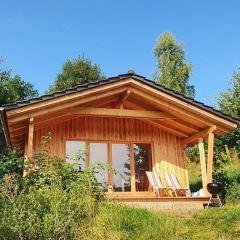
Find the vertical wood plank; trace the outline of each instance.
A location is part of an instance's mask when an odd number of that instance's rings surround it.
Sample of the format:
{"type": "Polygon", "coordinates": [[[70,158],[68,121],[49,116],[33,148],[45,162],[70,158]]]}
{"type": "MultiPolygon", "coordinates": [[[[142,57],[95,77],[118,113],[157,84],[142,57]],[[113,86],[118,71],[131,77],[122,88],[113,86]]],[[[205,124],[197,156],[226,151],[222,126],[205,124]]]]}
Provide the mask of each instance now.
{"type": "Polygon", "coordinates": [[[29,160],[32,157],[33,153],[33,140],[34,126],[34,122],[33,124],[34,119],[31,117],[29,120],[28,138],[27,156],[29,160]]]}
{"type": "MultiPolygon", "coordinates": [[[[177,137],[164,131],[145,123],[138,119],[124,119],[81,116],[74,121],[64,120],[63,122],[51,123],[51,128],[53,139],[51,143],[50,155],[65,156],[65,142],[68,138],[85,141],[109,141],[116,142],[120,141],[124,143],[135,142],[148,143],[152,142],[153,167],[158,163],[162,179],[164,179],[167,172],[172,173],[179,177],[179,181],[188,185],[186,165],[186,160],[183,155],[180,145],[180,138],[177,137]],[[71,133],[70,131],[75,131],[71,133]]],[[[41,136],[46,135],[48,131],[47,131],[46,127],[36,130],[33,137],[37,139],[32,143],[36,146],[41,140],[41,136]]],[[[135,179],[134,181],[133,188],[135,185],[135,179]]],[[[135,163],[132,160],[132,165],[135,163]]],[[[131,153],[132,157],[133,153],[131,153]]],[[[87,158],[86,163],[87,165],[87,158]]]]}
{"type": "Polygon", "coordinates": [[[90,166],[90,143],[88,142],[86,142],[86,151],[85,149],[86,153],[86,161],[85,159],[86,163],[86,168],[89,168],[90,166]]]}

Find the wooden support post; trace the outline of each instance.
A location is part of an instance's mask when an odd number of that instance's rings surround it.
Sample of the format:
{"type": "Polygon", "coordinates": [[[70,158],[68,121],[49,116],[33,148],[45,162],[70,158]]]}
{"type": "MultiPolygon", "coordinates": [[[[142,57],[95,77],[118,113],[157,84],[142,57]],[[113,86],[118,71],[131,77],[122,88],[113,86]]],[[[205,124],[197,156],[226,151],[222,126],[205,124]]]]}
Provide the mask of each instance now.
{"type": "Polygon", "coordinates": [[[29,120],[28,138],[27,147],[27,158],[30,159],[32,157],[33,153],[33,140],[34,126],[34,122],[33,124],[34,119],[31,117],[29,120]]]}
{"type": "Polygon", "coordinates": [[[108,172],[108,191],[109,193],[113,193],[113,179],[112,164],[112,144],[110,143],[108,143],[108,163],[110,168],[108,172]]]}
{"type": "Polygon", "coordinates": [[[205,156],[204,143],[203,138],[199,138],[198,141],[199,152],[200,158],[201,171],[202,179],[202,184],[205,197],[206,196],[208,195],[208,192],[206,187],[207,183],[207,176],[206,161],[205,156]]]}
{"type": "Polygon", "coordinates": [[[208,154],[207,171],[207,181],[208,183],[212,182],[212,178],[213,166],[213,160],[214,144],[214,133],[212,132],[211,131],[208,135],[208,154]]]}
{"type": "Polygon", "coordinates": [[[86,156],[85,154],[86,160],[85,158],[86,165],[86,169],[89,169],[90,167],[90,143],[88,142],[86,142],[86,151],[85,149],[86,153],[86,156]]]}
{"type": "Polygon", "coordinates": [[[133,144],[130,144],[130,163],[131,179],[131,192],[136,192],[135,176],[135,172],[134,170],[135,168],[134,163],[135,165],[134,160],[134,151],[133,146],[134,148],[133,144]]]}
{"type": "Polygon", "coordinates": [[[26,164],[28,160],[28,140],[26,137],[25,139],[24,154],[24,167],[23,176],[25,177],[27,174],[27,169],[26,171],[27,164],[26,164]]]}

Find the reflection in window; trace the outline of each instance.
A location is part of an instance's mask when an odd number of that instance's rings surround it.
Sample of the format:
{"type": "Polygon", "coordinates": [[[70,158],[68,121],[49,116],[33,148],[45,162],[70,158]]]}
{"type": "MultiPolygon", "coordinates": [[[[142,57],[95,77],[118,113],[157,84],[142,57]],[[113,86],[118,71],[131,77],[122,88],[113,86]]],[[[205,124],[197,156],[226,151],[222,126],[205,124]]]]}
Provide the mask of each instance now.
{"type": "Polygon", "coordinates": [[[149,182],[148,181],[147,176],[145,172],[147,171],[151,171],[151,145],[147,144],[134,144],[134,159],[135,171],[136,191],[148,191],[149,182]]]}
{"type": "Polygon", "coordinates": [[[90,161],[91,165],[95,165],[96,167],[96,170],[97,172],[95,176],[98,182],[101,183],[102,187],[103,187],[103,191],[107,191],[108,189],[108,174],[107,165],[108,161],[107,148],[107,144],[105,143],[90,143],[90,161]],[[96,163],[97,163],[98,166],[96,166],[96,163]]]}
{"type": "Polygon", "coordinates": [[[78,170],[84,170],[85,168],[86,150],[86,146],[85,142],[81,141],[66,141],[66,159],[67,163],[73,164],[75,169],[78,170]]]}
{"type": "Polygon", "coordinates": [[[127,192],[131,191],[131,182],[130,161],[130,145],[128,144],[112,144],[112,167],[115,171],[116,169],[116,174],[113,174],[113,187],[114,191],[119,192],[127,192]]]}

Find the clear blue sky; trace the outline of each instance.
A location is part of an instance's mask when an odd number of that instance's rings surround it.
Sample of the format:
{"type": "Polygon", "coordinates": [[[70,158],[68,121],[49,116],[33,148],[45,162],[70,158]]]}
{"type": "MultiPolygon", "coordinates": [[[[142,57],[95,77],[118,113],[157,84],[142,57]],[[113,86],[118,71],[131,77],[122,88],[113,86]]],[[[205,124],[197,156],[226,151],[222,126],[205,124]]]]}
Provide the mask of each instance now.
{"type": "Polygon", "coordinates": [[[38,91],[42,94],[54,80],[66,58],[74,58],[82,54],[101,66],[102,71],[108,76],[112,76],[127,72],[129,68],[133,69],[139,74],[152,78],[156,62],[152,53],[152,49],[157,38],[161,33],[167,30],[172,31],[179,41],[184,42],[187,60],[194,65],[191,81],[196,87],[197,92],[196,99],[213,105],[219,91],[227,87],[227,82],[240,64],[240,1],[236,0],[227,1],[205,0],[198,1],[182,0],[163,1],[159,0],[90,0],[86,1],[76,0],[54,0],[28,1],[10,0],[6,1],[0,0],[0,55],[5,61],[5,66],[13,68],[15,72],[21,75],[23,79],[34,84],[38,91]]]}

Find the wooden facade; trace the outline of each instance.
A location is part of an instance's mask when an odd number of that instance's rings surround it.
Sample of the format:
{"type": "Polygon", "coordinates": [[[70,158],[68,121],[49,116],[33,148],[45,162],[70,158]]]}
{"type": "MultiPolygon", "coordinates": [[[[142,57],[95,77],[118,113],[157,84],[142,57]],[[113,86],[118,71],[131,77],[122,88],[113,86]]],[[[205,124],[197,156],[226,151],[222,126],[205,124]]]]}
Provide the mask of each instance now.
{"type": "Polygon", "coordinates": [[[47,136],[49,132],[51,132],[52,138],[49,150],[50,150],[51,155],[65,158],[66,154],[66,147],[65,145],[67,140],[79,140],[96,142],[95,141],[122,143],[149,143],[152,147],[152,155],[153,165],[164,181],[166,173],[175,173],[183,185],[183,186],[188,187],[188,175],[186,167],[185,151],[181,146],[180,137],[176,136],[149,124],[141,120],[135,119],[97,117],[79,117],[77,118],[55,124],[50,122],[47,127],[36,129],[34,132],[33,148],[36,149],[40,144],[41,140],[41,136],[47,136]]]}
{"type": "MultiPolygon", "coordinates": [[[[111,166],[112,143],[126,143],[132,145],[136,143],[151,144],[151,166],[158,173],[164,184],[166,184],[165,174],[174,174],[179,180],[182,186],[188,188],[189,184],[185,150],[188,147],[198,143],[199,148],[203,187],[205,196],[209,196],[206,189],[207,183],[212,181],[214,149],[214,138],[231,131],[239,125],[239,121],[202,104],[166,89],[151,82],[140,76],[133,74],[125,74],[118,77],[79,87],[28,101],[7,106],[0,111],[3,117],[6,135],[10,144],[22,150],[29,159],[41,143],[41,136],[46,136],[51,133],[52,138],[49,144],[49,151],[52,156],[66,157],[66,141],[75,140],[90,142],[102,142],[108,144],[108,162],[111,166]],[[204,142],[208,142],[208,148],[205,154],[204,142]]],[[[151,192],[144,192],[140,196],[153,197],[151,192]]],[[[134,168],[131,164],[131,176],[134,182],[134,168]]],[[[130,150],[130,159],[134,155],[130,150]]],[[[135,193],[135,186],[131,191],[135,193]]]]}

